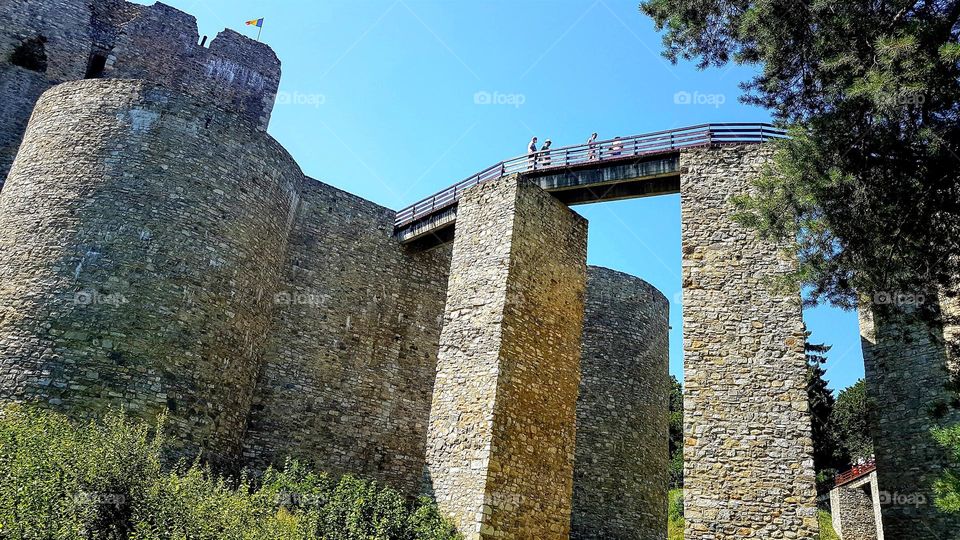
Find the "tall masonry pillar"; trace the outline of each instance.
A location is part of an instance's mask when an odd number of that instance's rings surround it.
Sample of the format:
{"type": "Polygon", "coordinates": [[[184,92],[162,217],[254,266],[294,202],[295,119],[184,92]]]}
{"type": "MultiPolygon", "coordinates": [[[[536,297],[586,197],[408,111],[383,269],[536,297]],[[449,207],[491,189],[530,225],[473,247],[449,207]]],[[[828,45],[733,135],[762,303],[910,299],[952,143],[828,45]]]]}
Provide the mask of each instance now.
{"type": "Polygon", "coordinates": [[[427,442],[425,488],[434,495],[441,510],[453,519],[467,539],[510,538],[567,539],[570,529],[576,414],[586,274],[586,221],[547,193],[516,175],[471,188],[460,201],[427,442]]]}
{"type": "Polygon", "coordinates": [[[773,293],[771,279],[788,271],[795,262],[776,245],[757,238],[754,232],[732,221],[730,197],[747,192],[772,150],[764,145],[735,145],[685,151],[680,154],[681,182],[683,313],[685,388],[684,403],[684,466],[685,539],[780,538],[817,539],[815,475],[812,458],[811,426],[805,384],[804,330],[799,294],[773,293]]]}
{"type": "MultiPolygon", "coordinates": [[[[865,302],[859,308],[861,339],[864,358],[866,388],[871,405],[870,423],[876,461],[883,530],[889,539],[906,538],[925,540],[954,538],[960,528],[960,516],[939,511],[934,503],[933,484],[951,464],[950,453],[936,442],[930,432],[934,427],[960,423],[960,412],[952,404],[957,394],[949,386],[951,375],[958,375],[958,366],[945,342],[945,334],[949,340],[956,327],[936,328],[918,316],[914,302],[937,302],[937,293],[923,295],[892,294],[882,300],[890,305],[875,306],[865,302]]],[[[944,298],[937,305],[948,318],[958,313],[955,300],[944,298]]],[[[880,299],[886,295],[877,294],[873,298],[880,299]]]]}

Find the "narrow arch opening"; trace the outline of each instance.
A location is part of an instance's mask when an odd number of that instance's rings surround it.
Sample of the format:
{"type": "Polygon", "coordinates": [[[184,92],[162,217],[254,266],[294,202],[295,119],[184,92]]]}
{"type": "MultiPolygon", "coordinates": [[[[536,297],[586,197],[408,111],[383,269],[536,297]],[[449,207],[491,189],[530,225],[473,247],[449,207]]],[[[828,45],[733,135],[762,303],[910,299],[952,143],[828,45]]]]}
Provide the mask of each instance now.
{"type": "Polygon", "coordinates": [[[94,79],[102,77],[106,66],[107,56],[105,52],[95,52],[91,54],[88,64],[85,76],[86,79],[94,79]]]}
{"type": "Polygon", "coordinates": [[[31,38],[25,40],[18,45],[11,54],[10,61],[12,64],[32,71],[44,73],[47,71],[47,55],[45,49],[46,38],[42,35],[31,38]]]}

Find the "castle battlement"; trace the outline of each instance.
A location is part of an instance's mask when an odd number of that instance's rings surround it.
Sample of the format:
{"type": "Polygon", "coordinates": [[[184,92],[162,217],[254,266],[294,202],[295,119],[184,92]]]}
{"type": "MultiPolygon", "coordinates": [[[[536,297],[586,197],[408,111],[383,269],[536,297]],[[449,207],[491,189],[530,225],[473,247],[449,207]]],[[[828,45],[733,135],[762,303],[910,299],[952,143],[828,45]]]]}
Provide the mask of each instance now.
{"type": "Polygon", "coordinates": [[[231,111],[263,131],[267,129],[281,77],[280,61],[270,47],[230,30],[224,30],[202,46],[195,17],[160,2],[147,6],[116,0],[8,0],[0,3],[0,17],[5,23],[0,32],[0,114],[4,115],[6,127],[0,134],[0,188],[13,160],[34,104],[44,91],[57,84],[68,81],[100,78],[139,79],[157,82],[182,93],[195,96],[231,111]]]}

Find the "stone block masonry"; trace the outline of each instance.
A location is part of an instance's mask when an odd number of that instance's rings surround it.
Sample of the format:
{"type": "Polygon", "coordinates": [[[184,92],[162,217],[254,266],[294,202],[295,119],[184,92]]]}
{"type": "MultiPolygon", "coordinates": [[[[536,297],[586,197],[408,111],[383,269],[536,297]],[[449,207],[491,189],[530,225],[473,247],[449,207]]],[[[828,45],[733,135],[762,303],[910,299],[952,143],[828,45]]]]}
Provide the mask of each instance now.
{"type": "Polygon", "coordinates": [[[458,214],[459,234],[455,237],[427,443],[425,484],[444,512],[453,517],[467,538],[559,539],[569,537],[574,456],[576,412],[585,285],[586,221],[548,194],[515,175],[471,188],[460,202],[458,214]]]}
{"type": "MultiPolygon", "coordinates": [[[[218,465],[259,469],[292,456],[335,474],[351,472],[384,482],[413,495],[421,486],[451,255],[450,246],[425,252],[411,251],[391,237],[394,212],[304,176],[283,149],[241,114],[146,81],[109,79],[66,83],[47,91],[40,100],[0,204],[0,400],[39,403],[79,417],[96,417],[112,406],[149,420],[168,410],[174,457],[202,454],[218,465]]],[[[615,526],[649,523],[664,511],[655,487],[666,467],[657,462],[658,402],[657,353],[665,355],[666,315],[661,296],[639,280],[605,269],[594,270],[595,304],[583,313],[584,222],[541,189],[516,183],[508,267],[496,267],[510,279],[501,285],[498,362],[503,369],[489,414],[506,425],[490,425],[491,471],[484,486],[492,523],[507,534],[562,537],[569,528],[575,423],[586,433],[582,451],[603,461],[582,461],[581,493],[614,506],[617,492],[624,513],[615,526]],[[580,338],[587,343],[589,373],[581,385],[584,409],[575,421],[580,338]],[[614,425],[629,431],[616,436],[639,447],[626,452],[611,451],[603,434],[614,425]],[[625,354],[651,355],[630,367],[639,380],[622,380],[625,354]],[[619,482],[620,471],[647,472],[643,482],[619,482]],[[601,402],[617,398],[621,410],[609,411],[601,402]],[[580,336],[580,316],[595,322],[580,336]]],[[[503,231],[487,229],[482,239],[500,247],[503,231]]],[[[588,529],[603,524],[582,522],[579,531],[586,537],[605,533],[588,529]]],[[[477,289],[468,302],[479,301],[487,291],[477,289]]],[[[491,218],[504,207],[490,205],[491,218]]]]}
{"type": "Polygon", "coordinates": [[[0,188],[8,172],[36,100],[45,90],[61,82],[92,78],[144,79],[161,83],[171,89],[203,99],[241,115],[263,131],[267,127],[280,80],[280,61],[269,47],[229,30],[223,31],[205,47],[201,46],[195,17],[158,2],[149,7],[120,0],[3,0],[0,5],[0,111],[4,120],[0,128],[0,188]],[[30,43],[35,44],[39,62],[27,65],[15,62],[15,52],[30,43]]]}
{"type": "Polygon", "coordinates": [[[262,468],[292,455],[335,474],[351,472],[375,478],[411,494],[419,489],[450,251],[410,252],[391,237],[395,212],[305,177],[286,152],[241,115],[144,81],[99,80],[67,83],[48,91],[39,103],[0,206],[0,274],[5,282],[0,294],[0,399],[39,402],[82,416],[121,406],[148,420],[169,409],[173,443],[187,456],[202,450],[212,461],[262,468]]]}
{"type": "Polygon", "coordinates": [[[641,279],[604,268],[588,267],[579,395],[577,401],[577,423],[572,526],[571,538],[580,539],[628,538],[642,540],[665,540],[667,531],[669,385],[668,367],[669,302],[659,291],[641,279]]]}
{"type": "Polygon", "coordinates": [[[271,301],[281,281],[288,232],[304,176],[283,148],[239,116],[144,81],[100,80],[65,83],[47,91],[38,103],[0,203],[0,399],[37,401],[80,415],[98,415],[111,405],[150,420],[169,409],[173,443],[189,456],[202,449],[211,461],[236,463],[271,321],[271,301]]]}
{"type": "Polygon", "coordinates": [[[817,538],[815,491],[809,411],[805,385],[804,331],[799,294],[777,294],[770,281],[790,269],[794,263],[778,246],[757,239],[754,232],[732,221],[731,196],[748,192],[771,150],[761,145],[736,145],[709,149],[691,149],[681,153],[682,270],[685,389],[684,414],[685,537],[689,540],[743,538],[795,538],[810,540],[817,538]]]}
{"type": "Polygon", "coordinates": [[[14,159],[35,102],[43,92],[58,82],[83,78],[92,41],[91,14],[89,3],[85,0],[62,0],[41,2],[34,0],[4,0],[0,5],[0,20],[4,21],[0,29],[0,114],[4,120],[0,127],[0,189],[14,159]],[[43,69],[29,69],[12,64],[13,53],[28,40],[44,38],[45,65],[43,69]]]}
{"type": "MultiPolygon", "coordinates": [[[[955,537],[960,528],[960,515],[943,513],[935,507],[932,485],[950,463],[950,454],[933,440],[930,430],[939,425],[960,423],[960,411],[951,405],[957,396],[948,386],[952,374],[957,375],[957,365],[951,362],[944,340],[944,330],[920,319],[913,307],[892,305],[874,306],[864,303],[859,310],[867,392],[871,405],[871,425],[881,502],[884,534],[890,539],[911,538],[926,540],[955,537]]],[[[948,300],[941,304],[947,312],[956,309],[956,304],[948,300]]],[[[926,302],[938,302],[936,293],[924,296],[926,302]]]]}
{"type": "Polygon", "coordinates": [[[426,435],[449,265],[449,248],[420,253],[409,252],[392,237],[395,212],[318,182],[308,181],[304,188],[291,234],[283,278],[273,306],[274,318],[264,368],[255,393],[244,451],[246,463],[258,469],[291,456],[334,474],[352,473],[378,479],[411,494],[419,489],[424,460],[426,435]]]}

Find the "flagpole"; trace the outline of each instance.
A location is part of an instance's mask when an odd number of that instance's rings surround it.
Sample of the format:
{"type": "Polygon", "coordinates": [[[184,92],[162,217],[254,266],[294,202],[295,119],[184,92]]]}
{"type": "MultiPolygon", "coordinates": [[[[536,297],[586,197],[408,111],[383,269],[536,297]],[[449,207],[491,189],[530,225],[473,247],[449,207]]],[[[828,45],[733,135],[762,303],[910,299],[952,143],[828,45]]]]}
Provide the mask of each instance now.
{"type": "Polygon", "coordinates": [[[258,33],[257,40],[259,43],[262,30],[262,24],[261,22],[261,26],[258,27],[258,33]]]}

